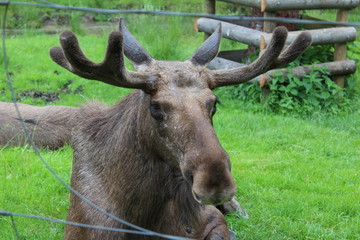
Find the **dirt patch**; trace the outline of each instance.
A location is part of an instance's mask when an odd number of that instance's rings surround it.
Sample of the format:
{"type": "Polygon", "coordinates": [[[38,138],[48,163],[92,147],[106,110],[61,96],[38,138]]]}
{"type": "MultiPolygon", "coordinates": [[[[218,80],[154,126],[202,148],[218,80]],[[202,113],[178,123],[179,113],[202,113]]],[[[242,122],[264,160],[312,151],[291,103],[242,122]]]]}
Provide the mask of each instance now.
{"type": "Polygon", "coordinates": [[[59,100],[60,98],[59,94],[57,93],[52,92],[48,93],[34,90],[30,90],[28,91],[27,91],[19,93],[20,99],[18,99],[18,101],[22,101],[25,97],[31,97],[35,99],[41,99],[45,101],[47,103],[53,102],[59,100]]]}
{"type": "Polygon", "coordinates": [[[26,97],[30,97],[34,99],[41,99],[46,103],[51,103],[56,101],[60,99],[60,94],[74,94],[83,93],[85,88],[81,85],[74,90],[71,90],[69,86],[73,83],[73,80],[68,80],[58,91],[54,92],[47,92],[35,90],[30,90],[22,92],[21,91],[18,95],[17,101],[22,102],[26,97]]]}

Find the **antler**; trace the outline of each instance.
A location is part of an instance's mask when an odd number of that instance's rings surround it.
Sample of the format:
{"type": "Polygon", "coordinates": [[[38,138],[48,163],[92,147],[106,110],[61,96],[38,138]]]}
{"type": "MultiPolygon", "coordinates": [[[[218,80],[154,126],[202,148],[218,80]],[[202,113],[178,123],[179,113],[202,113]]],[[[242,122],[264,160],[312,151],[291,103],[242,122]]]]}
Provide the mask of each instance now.
{"type": "Polygon", "coordinates": [[[130,60],[135,68],[136,68],[140,65],[150,65],[153,60],[153,59],[150,55],[141,45],[137,40],[129,31],[126,27],[126,26],[123,19],[120,19],[119,28],[119,30],[123,33],[124,43],[124,53],[126,57],[130,60]]]}
{"type": "Polygon", "coordinates": [[[130,71],[125,68],[123,53],[123,36],[121,32],[117,31],[112,32],[109,37],[106,55],[103,61],[99,63],[96,63],[88,59],[82,51],[75,34],[69,31],[66,31],[61,34],[60,39],[61,47],[53,47],[50,51],[50,56],[55,62],[69,71],[81,77],[92,80],[97,80],[109,84],[121,87],[128,88],[142,89],[146,92],[151,90],[151,87],[158,77],[158,75],[153,73],[141,73],[130,71]]]}
{"type": "Polygon", "coordinates": [[[221,24],[219,24],[211,35],[196,51],[189,60],[195,65],[204,66],[206,66],[211,60],[215,58],[218,53],[220,42],[222,36],[221,31],[221,24]]]}
{"type": "Polygon", "coordinates": [[[263,53],[257,60],[250,64],[246,66],[238,68],[225,70],[216,70],[212,71],[213,75],[213,80],[210,84],[211,88],[216,88],[224,86],[240,84],[245,82],[261,74],[266,72],[271,69],[283,66],[292,61],[296,59],[305,49],[311,45],[312,38],[310,34],[306,32],[301,33],[284,51],[282,51],[287,37],[287,29],[284,27],[278,27],[274,30],[272,38],[268,46],[263,53]]]}

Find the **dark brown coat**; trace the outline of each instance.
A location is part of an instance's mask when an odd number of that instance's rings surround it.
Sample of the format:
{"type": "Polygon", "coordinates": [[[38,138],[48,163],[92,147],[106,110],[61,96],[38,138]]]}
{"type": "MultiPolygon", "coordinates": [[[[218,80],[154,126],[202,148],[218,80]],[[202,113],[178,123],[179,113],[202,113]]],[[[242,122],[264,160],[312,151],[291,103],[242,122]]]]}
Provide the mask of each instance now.
{"type": "Polygon", "coordinates": [[[23,122],[19,117],[16,111],[13,103],[0,102],[0,146],[23,146],[29,143],[28,142],[22,126],[22,121],[27,128],[28,128],[33,140],[39,148],[47,148],[55,150],[70,142],[71,134],[74,124],[72,120],[74,115],[78,108],[61,106],[48,106],[40,107],[17,103],[23,118],[23,122]]]}

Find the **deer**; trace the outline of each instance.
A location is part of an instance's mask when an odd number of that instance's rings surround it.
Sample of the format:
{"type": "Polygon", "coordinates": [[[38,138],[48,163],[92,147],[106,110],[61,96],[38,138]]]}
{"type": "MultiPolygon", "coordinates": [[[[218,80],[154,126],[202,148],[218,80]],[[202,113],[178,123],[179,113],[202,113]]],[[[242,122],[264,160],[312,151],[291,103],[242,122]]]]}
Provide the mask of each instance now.
{"type": "MultiPolygon", "coordinates": [[[[216,88],[241,84],[271,69],[281,67],[294,60],[311,45],[311,35],[306,32],[301,33],[289,46],[284,47],[288,32],[285,27],[276,27],[269,43],[258,59],[244,67],[224,70],[210,70],[205,67],[218,53],[222,33],[220,24],[212,34],[195,52],[187,61],[166,61],[154,60],[129,31],[121,19],[118,31],[114,31],[109,35],[107,48],[103,62],[93,62],[85,56],[75,34],[69,31],[63,32],[60,36],[60,46],[53,47],[49,52],[53,61],[65,69],[85,79],[100,81],[118,87],[136,89],[114,106],[106,106],[93,102],[77,109],[67,109],[66,118],[71,128],[71,144],[74,151],[71,179],[71,186],[77,191],[95,204],[113,215],[151,231],[194,239],[205,239],[209,240],[230,239],[230,233],[224,216],[215,206],[235,202],[236,186],[231,170],[230,157],[220,143],[213,126],[213,120],[219,100],[212,91],[216,88]],[[124,57],[128,58],[134,67],[134,71],[126,69],[124,57]]],[[[99,212],[71,193],[67,220],[86,224],[128,229],[129,227],[99,212]]],[[[151,237],[66,225],[64,239],[147,239],[151,237]]]]}

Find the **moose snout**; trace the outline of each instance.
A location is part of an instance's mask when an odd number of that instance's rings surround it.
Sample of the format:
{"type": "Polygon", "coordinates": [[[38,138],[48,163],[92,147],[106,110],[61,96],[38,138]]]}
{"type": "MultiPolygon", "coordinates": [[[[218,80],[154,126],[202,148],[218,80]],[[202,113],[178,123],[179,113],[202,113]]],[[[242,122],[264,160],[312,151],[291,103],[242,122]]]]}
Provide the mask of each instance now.
{"type": "Polygon", "coordinates": [[[236,191],[236,186],[233,178],[231,174],[229,169],[223,164],[205,164],[205,166],[202,166],[194,170],[192,174],[192,193],[195,200],[202,204],[211,205],[218,205],[228,201],[235,195],[236,191]]]}

